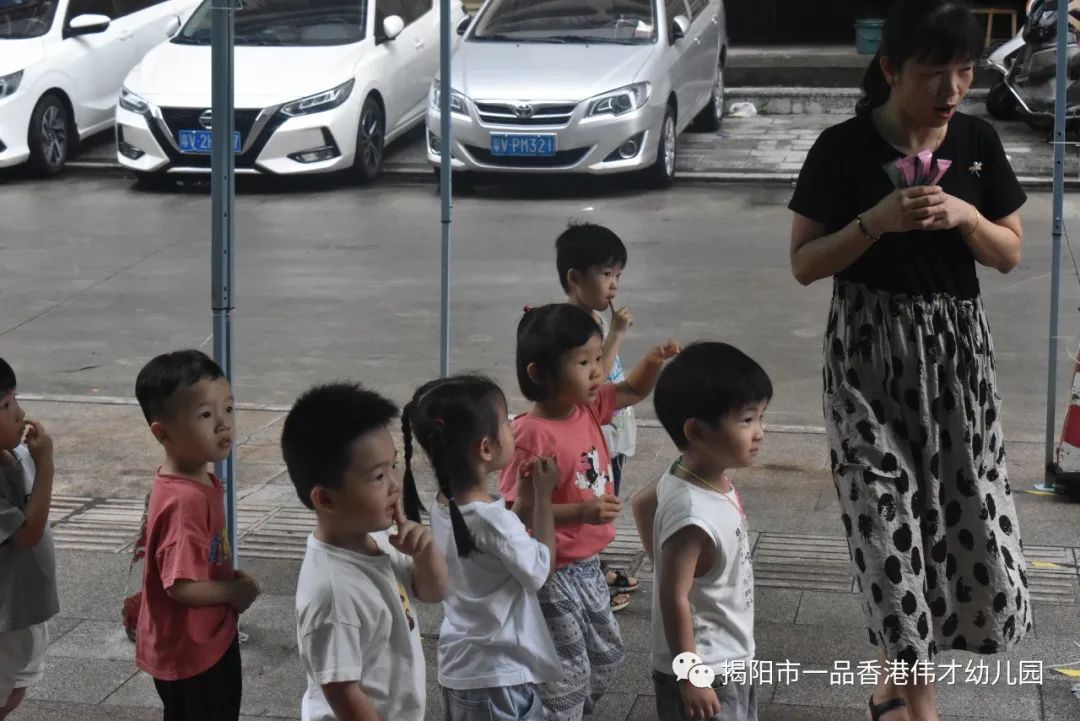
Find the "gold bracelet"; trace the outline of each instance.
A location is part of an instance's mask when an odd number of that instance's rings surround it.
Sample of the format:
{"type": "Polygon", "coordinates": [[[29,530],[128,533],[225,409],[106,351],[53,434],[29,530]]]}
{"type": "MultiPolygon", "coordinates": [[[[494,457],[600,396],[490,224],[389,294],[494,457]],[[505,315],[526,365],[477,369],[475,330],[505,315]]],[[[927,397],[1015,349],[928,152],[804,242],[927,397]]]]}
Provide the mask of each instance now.
{"type": "Polygon", "coordinates": [[[962,233],[963,237],[967,239],[972,237],[978,228],[981,221],[981,214],[976,208],[976,222],[972,229],[967,233],[962,233]]]}
{"type": "Polygon", "coordinates": [[[862,216],[860,213],[856,218],[857,226],[864,238],[872,243],[876,243],[879,239],[879,238],[871,234],[866,227],[862,216]]]}

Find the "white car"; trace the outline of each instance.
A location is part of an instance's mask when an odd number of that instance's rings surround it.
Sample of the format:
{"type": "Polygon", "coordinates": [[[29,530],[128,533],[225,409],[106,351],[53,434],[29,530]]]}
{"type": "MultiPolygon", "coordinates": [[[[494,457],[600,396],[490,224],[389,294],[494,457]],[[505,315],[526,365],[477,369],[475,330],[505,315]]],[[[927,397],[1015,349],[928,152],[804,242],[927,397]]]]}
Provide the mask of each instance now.
{"type": "Polygon", "coordinates": [[[38,174],[51,175],[60,171],[79,140],[109,128],[113,123],[116,103],[124,77],[152,47],[160,43],[181,26],[180,16],[192,5],[191,0],[0,0],[0,168],[28,162],[38,174]]]}
{"type": "MultiPolygon", "coordinates": [[[[724,72],[727,50],[723,0],[488,0],[468,28],[451,64],[451,154],[454,173],[573,173],[604,174],[644,171],[656,186],[670,186],[675,172],[676,137],[696,120],[703,130],[717,130],[724,112],[724,72]]],[[[428,160],[437,168],[441,162],[440,88],[433,84],[427,120],[428,160]]]]}
{"type": "MultiPolygon", "coordinates": [[[[385,145],[423,121],[429,88],[439,64],[439,15],[431,0],[261,0],[243,3],[235,14],[235,161],[237,174],[305,174],[350,170],[361,183],[373,179],[381,169],[385,145]]],[[[208,173],[211,157],[211,3],[205,0],[171,41],[152,50],[125,80],[116,115],[119,162],[145,180],[157,182],[171,174],[208,173]]]]}

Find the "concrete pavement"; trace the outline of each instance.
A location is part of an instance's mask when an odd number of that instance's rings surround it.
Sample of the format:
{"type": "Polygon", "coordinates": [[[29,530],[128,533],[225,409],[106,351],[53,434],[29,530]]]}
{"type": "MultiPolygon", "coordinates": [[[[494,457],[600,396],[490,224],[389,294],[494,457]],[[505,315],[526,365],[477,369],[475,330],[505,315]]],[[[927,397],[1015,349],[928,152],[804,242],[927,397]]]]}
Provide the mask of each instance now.
{"type": "MultiPolygon", "coordinates": [[[[804,288],[792,279],[788,265],[789,189],[781,187],[692,185],[646,195],[593,183],[501,188],[455,201],[453,221],[451,324],[453,368],[491,373],[520,408],[514,364],[514,335],[522,307],[560,299],[552,243],[569,218],[607,223],[625,238],[630,256],[619,294],[636,318],[623,352],[624,365],[636,362],[653,342],[718,338],[733,342],[766,365],[778,388],[769,418],[772,424],[820,426],[820,351],[831,286],[823,281],[804,288]]],[[[403,403],[418,385],[437,374],[439,321],[439,201],[431,187],[382,183],[364,189],[330,184],[282,188],[273,184],[243,182],[237,202],[236,390],[244,402],[287,404],[310,383],[347,375],[379,388],[403,403]]],[[[83,173],[51,181],[11,182],[0,191],[4,269],[0,276],[0,353],[15,365],[22,392],[129,397],[140,365],[167,347],[209,347],[209,199],[203,192],[143,193],[121,176],[83,173]]],[[[980,274],[996,346],[1009,436],[1040,439],[1044,429],[1050,214],[1049,195],[1033,192],[1022,213],[1026,235],[1022,265],[1007,276],[985,269],[980,274]]],[[[1077,345],[1080,286],[1066,253],[1062,288],[1059,410],[1065,404],[1077,345]]],[[[1068,202],[1065,223],[1076,225],[1080,206],[1068,202]]]]}
{"type": "MultiPolygon", "coordinates": [[[[27,411],[47,424],[56,437],[58,472],[54,515],[62,611],[54,623],[46,677],[12,721],[148,721],[161,718],[151,679],[134,670],[133,647],[120,630],[119,611],[127,580],[127,566],[141,500],[159,456],[136,407],[127,403],[57,401],[25,399],[27,411]]],[[[836,499],[819,434],[768,433],[758,467],[736,477],[751,524],[755,568],[758,659],[777,667],[798,664],[799,677],[762,685],[762,721],[860,721],[869,689],[856,678],[830,677],[837,661],[848,661],[852,670],[872,658],[852,584],[836,499]]],[[[964,683],[973,655],[947,655],[963,666],[956,683],[939,686],[939,707],[945,721],[1065,721],[1077,718],[1080,702],[1069,692],[1069,683],[1049,667],[1080,660],[1080,578],[1075,567],[1080,560],[1075,503],[1022,492],[1041,476],[1041,446],[1015,442],[1010,445],[1010,473],[1029,560],[1051,560],[1072,566],[1056,571],[1031,570],[1036,631],[1013,652],[992,661],[989,681],[1000,672],[999,682],[964,683]],[[1008,684],[1007,668],[1016,676],[1021,662],[1042,663],[1043,684],[1008,684]]],[[[261,581],[264,594],[241,621],[250,639],[243,647],[245,689],[243,711],[247,720],[297,719],[305,681],[296,655],[293,598],[302,545],[312,522],[309,512],[300,507],[282,467],[277,446],[283,411],[264,408],[239,412],[241,564],[261,581]]],[[[644,721],[655,717],[648,666],[650,574],[624,508],[611,558],[639,575],[644,586],[619,618],[628,651],[627,665],[594,716],[603,721],[644,721]]],[[[627,468],[627,494],[662,472],[675,453],[661,430],[646,422],[639,435],[639,452],[627,468]]],[[[434,666],[440,607],[420,605],[429,684],[429,719],[441,719],[434,666]]],[[[421,465],[420,478],[425,499],[431,495],[431,476],[421,465]]]]}

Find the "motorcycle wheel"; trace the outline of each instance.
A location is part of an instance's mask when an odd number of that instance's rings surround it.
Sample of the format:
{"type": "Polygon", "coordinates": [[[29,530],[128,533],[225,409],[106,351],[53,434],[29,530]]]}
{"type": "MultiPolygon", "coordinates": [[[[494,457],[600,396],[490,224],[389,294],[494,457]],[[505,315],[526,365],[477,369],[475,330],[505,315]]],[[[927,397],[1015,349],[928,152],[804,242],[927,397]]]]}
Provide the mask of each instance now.
{"type": "Polygon", "coordinates": [[[997,120],[1016,120],[1018,107],[1016,99],[1003,81],[999,81],[991,87],[986,98],[986,105],[988,113],[997,120]]]}

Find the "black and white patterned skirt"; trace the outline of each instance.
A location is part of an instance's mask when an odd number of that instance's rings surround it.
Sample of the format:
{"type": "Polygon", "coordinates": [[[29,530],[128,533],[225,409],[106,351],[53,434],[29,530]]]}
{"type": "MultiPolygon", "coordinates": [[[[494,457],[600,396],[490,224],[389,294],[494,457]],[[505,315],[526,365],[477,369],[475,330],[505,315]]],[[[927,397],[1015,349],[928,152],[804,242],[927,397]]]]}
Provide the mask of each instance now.
{"type": "Polygon", "coordinates": [[[961,300],[945,295],[924,298],[877,292],[860,285],[836,281],[825,338],[824,407],[832,470],[853,562],[856,567],[871,643],[884,647],[890,659],[909,662],[932,660],[939,650],[952,649],[986,653],[1004,652],[1031,630],[1032,617],[1024,557],[1013,496],[1007,479],[992,340],[981,300],[961,300]]]}

